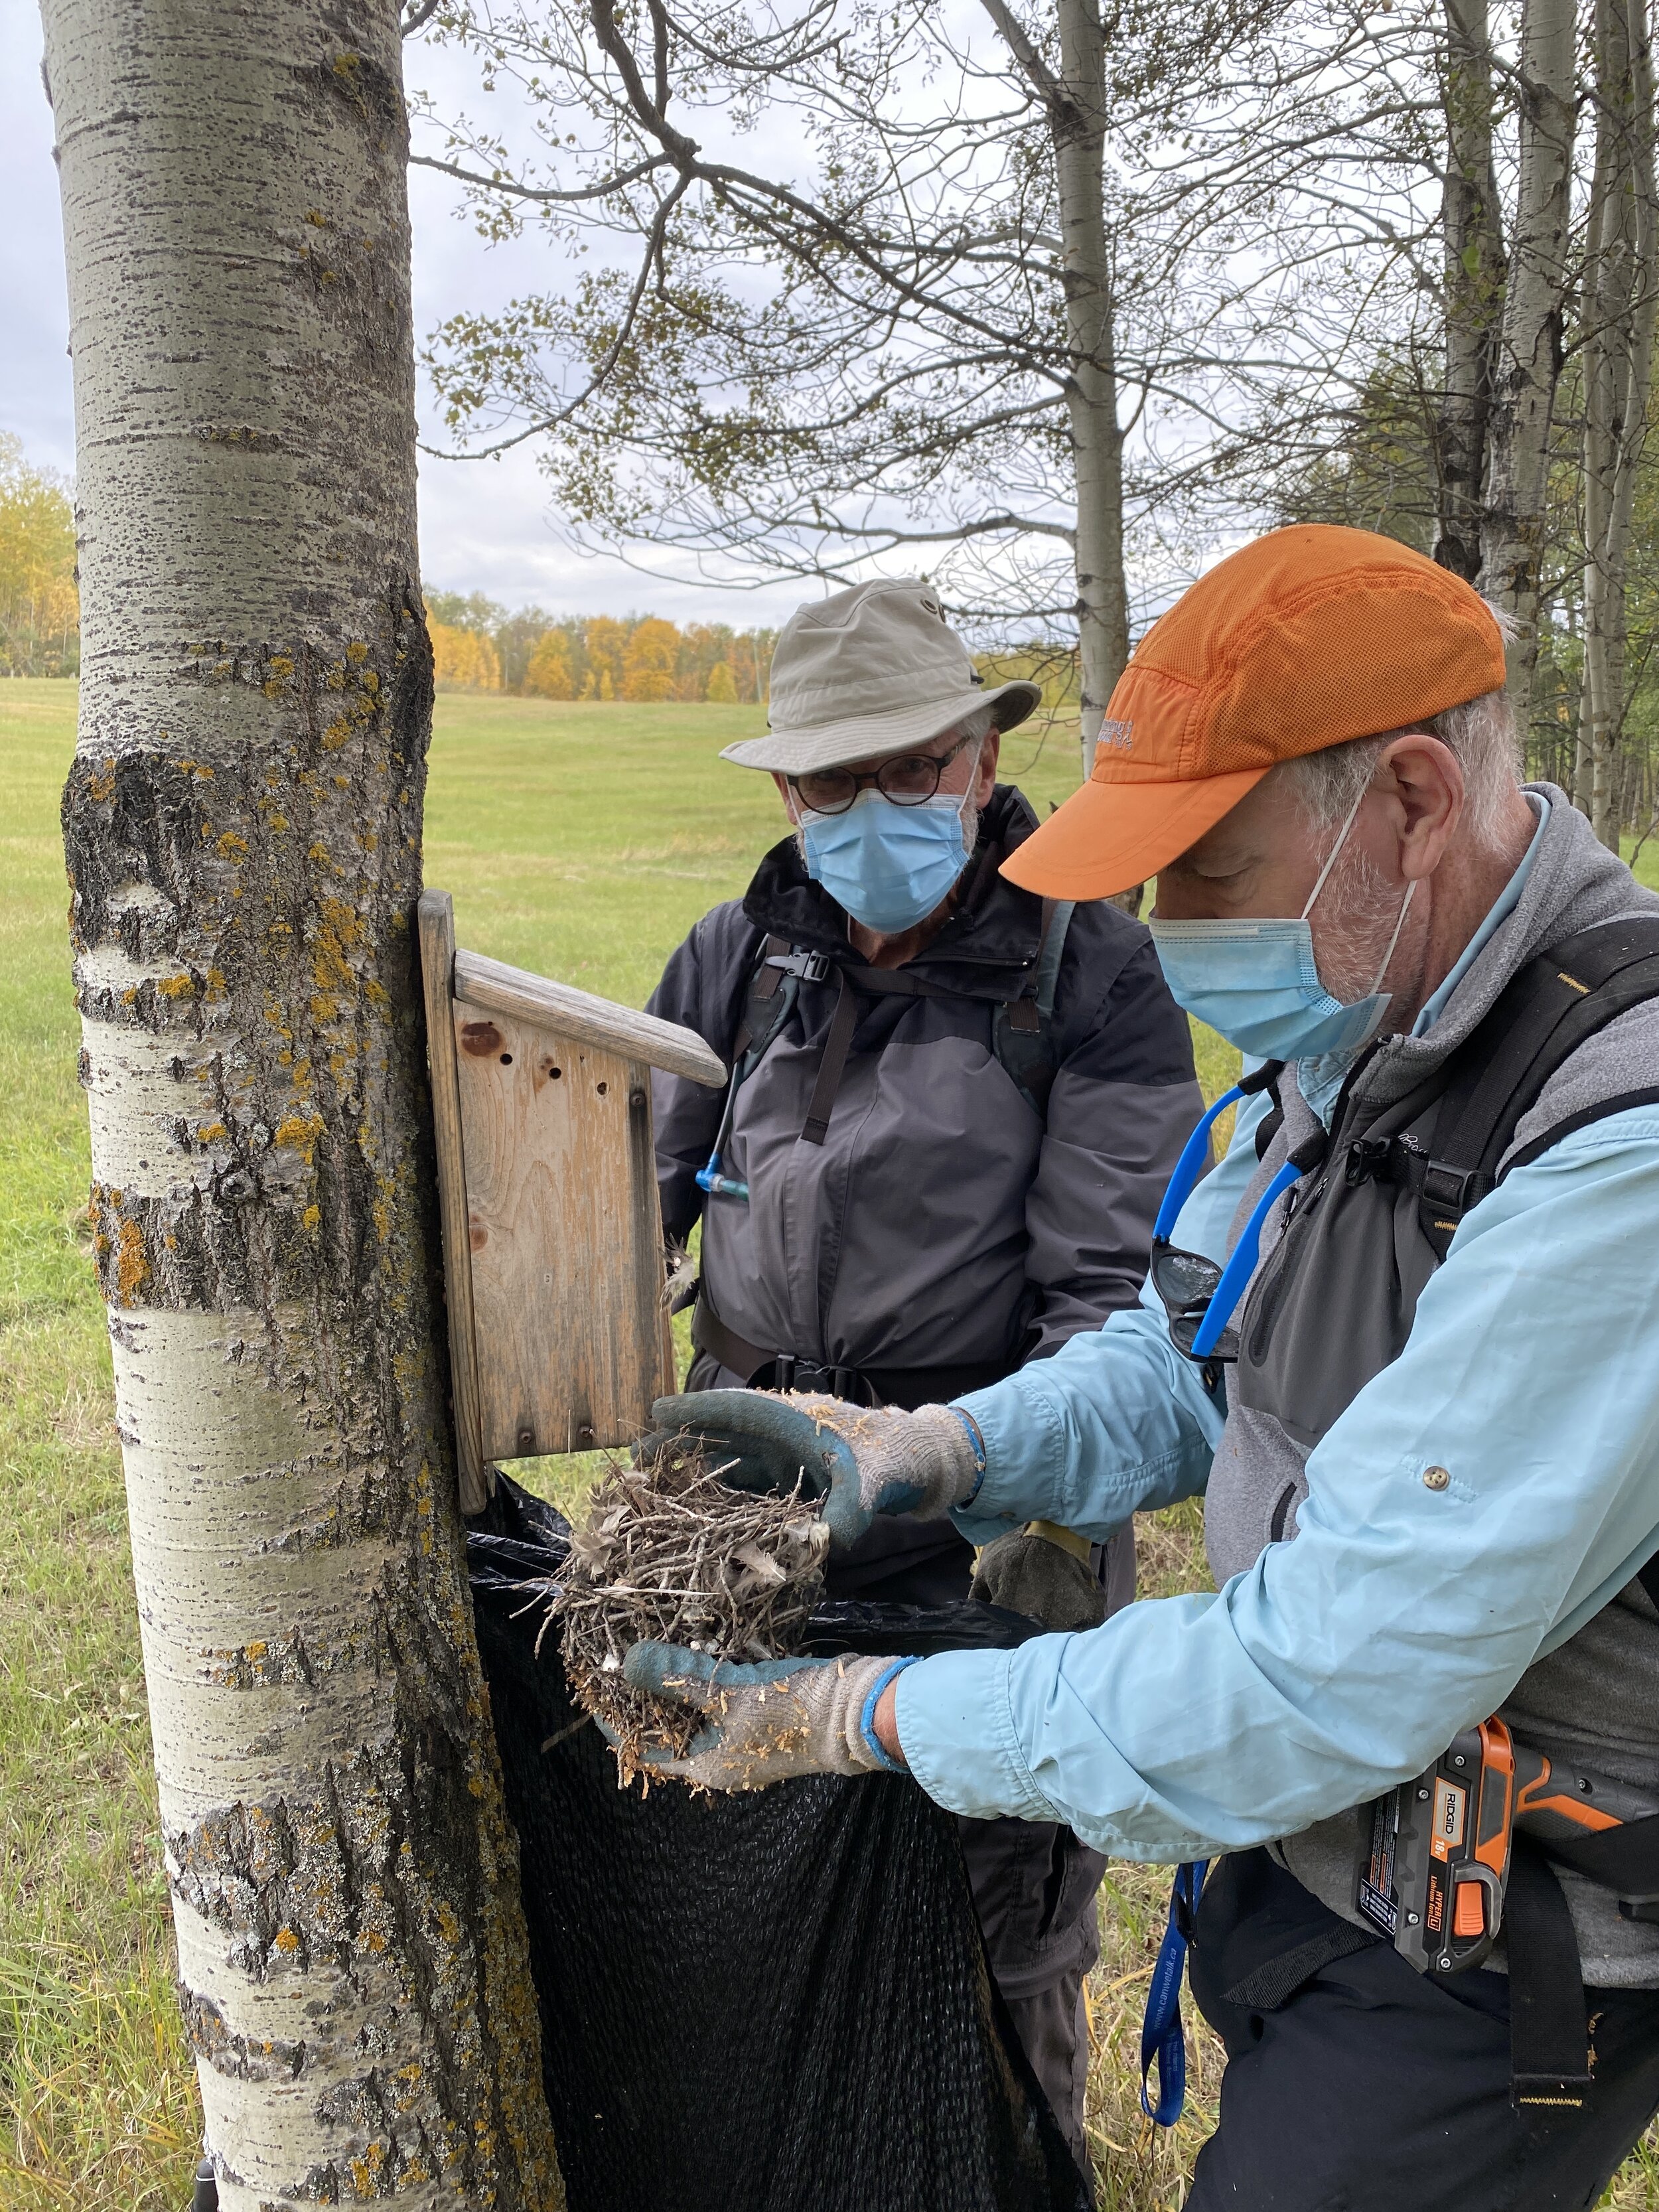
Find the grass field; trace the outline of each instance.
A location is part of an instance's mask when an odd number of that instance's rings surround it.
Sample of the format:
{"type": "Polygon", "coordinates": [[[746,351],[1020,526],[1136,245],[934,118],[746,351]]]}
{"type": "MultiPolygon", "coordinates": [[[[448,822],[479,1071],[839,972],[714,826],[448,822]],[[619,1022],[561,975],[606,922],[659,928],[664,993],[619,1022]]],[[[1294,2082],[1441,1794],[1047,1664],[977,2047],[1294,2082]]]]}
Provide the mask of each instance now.
{"type": "MultiPolygon", "coordinates": [[[[178,2212],[186,2200],[198,2124],[192,2073],[178,2027],[101,1310],[80,1242],[88,1164],[65,941],[57,799],[74,740],[70,684],[0,684],[0,846],[6,895],[0,907],[0,2207],[6,2212],[178,2212]]],[[[756,708],[589,707],[450,697],[440,702],[428,819],[427,880],[453,891],[463,944],[635,1004],[644,999],[669,951],[708,905],[738,892],[779,823],[769,782],[718,763],[717,747],[759,726],[756,708]]],[[[1178,2204],[1193,2152],[1212,2121],[1218,2053],[1198,2037],[1188,2118],[1175,2137],[1152,2139],[1139,2120],[1133,2089],[1140,2005],[1162,1923],[1164,1874],[1117,1868],[1104,1903],[1103,1960],[1091,1994],[1097,2054],[1090,2106],[1105,2212],[1162,2212],[1178,2204]]],[[[1142,1592],[1151,1595],[1202,1585],[1196,1510],[1183,1507],[1142,1527],[1142,1592]]],[[[1061,798],[1075,781],[1071,739],[1060,728],[1044,743],[1017,732],[1005,767],[1040,802],[1061,798]]],[[[1659,2212],[1659,2160],[1627,2167],[1612,2202],[1659,2212]]],[[[1227,1054],[1206,1039],[1200,1070],[1212,1089],[1227,1079],[1227,1054]]],[[[587,1469],[543,1464],[548,1485],[568,1498],[587,1469]]]]}

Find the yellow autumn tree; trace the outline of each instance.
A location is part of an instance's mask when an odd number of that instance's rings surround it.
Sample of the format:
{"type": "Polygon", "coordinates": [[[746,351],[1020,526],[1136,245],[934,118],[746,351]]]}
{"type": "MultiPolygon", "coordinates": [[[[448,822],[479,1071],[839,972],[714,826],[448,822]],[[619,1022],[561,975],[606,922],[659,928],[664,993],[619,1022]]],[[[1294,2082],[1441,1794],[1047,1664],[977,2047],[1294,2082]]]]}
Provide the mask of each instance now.
{"type": "Polygon", "coordinates": [[[736,702],[738,695],[733,674],[730,663],[723,659],[715,664],[709,672],[705,696],[708,702],[725,704],[736,702]]]}
{"type": "Polygon", "coordinates": [[[74,575],[76,555],[73,513],[67,490],[52,475],[28,465],[18,439],[0,434],[0,672],[15,676],[57,676],[74,673],[78,666],[79,602],[74,575]]]}
{"type": "Polygon", "coordinates": [[[436,689],[446,691],[499,691],[501,682],[500,659],[491,641],[476,631],[434,621],[429,625],[436,689]]]}
{"type": "Polygon", "coordinates": [[[594,696],[605,699],[621,696],[623,676],[623,663],[628,643],[629,625],[613,617],[597,617],[588,619],[584,627],[583,640],[590,672],[594,680],[594,696]]]}
{"type": "Polygon", "coordinates": [[[562,632],[550,629],[541,637],[528,659],[523,686],[526,696],[562,701],[574,699],[576,690],[567,641],[562,632]]]}
{"type": "Polygon", "coordinates": [[[653,617],[639,622],[624,650],[622,696],[628,701],[647,702],[667,702],[677,696],[676,672],[681,640],[677,626],[668,621],[653,617]]]}

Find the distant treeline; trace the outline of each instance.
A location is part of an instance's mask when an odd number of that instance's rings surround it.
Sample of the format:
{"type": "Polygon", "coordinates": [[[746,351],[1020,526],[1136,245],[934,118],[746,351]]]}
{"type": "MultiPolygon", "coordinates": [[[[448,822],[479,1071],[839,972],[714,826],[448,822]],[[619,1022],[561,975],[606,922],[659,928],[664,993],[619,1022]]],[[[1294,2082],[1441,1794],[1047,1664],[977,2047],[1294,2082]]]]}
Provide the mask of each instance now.
{"type": "MultiPolygon", "coordinates": [[[[725,624],[678,625],[659,617],[581,617],[554,615],[534,606],[514,613],[479,594],[430,592],[426,599],[440,690],[493,692],[559,700],[756,703],[765,702],[775,630],[738,631],[725,624]]],[[[978,657],[988,684],[1024,675],[1042,683],[1045,704],[1054,710],[1077,703],[1075,654],[1039,645],[978,657]]]]}
{"type": "Polygon", "coordinates": [[[736,703],[764,702],[775,631],[737,631],[724,624],[697,624],[684,629],[655,616],[564,617],[532,606],[513,613],[480,595],[436,592],[426,595],[439,690],[494,691],[550,699],[736,703]]]}

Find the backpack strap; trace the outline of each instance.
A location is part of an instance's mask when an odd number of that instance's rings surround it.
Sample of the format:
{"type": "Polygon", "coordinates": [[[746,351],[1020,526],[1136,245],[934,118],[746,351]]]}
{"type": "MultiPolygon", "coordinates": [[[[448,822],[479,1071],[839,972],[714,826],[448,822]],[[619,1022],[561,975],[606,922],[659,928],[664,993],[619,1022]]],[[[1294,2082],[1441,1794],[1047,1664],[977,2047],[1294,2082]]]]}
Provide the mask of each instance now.
{"type": "Polygon", "coordinates": [[[1270,1094],[1272,1104],[1256,1127],[1255,1146],[1258,1164],[1263,1160],[1284,1122],[1285,1112],[1279,1085],[1285,1062],[1270,1060],[1247,1076],[1242,1075],[1236,1088],[1246,1097],[1265,1090],[1270,1094]]]}
{"type": "Polygon", "coordinates": [[[1046,1120],[1048,1100],[1058,1066],[1058,1046],[1054,1015],[1065,945],[1076,902],[1043,899],[1042,932],[1033,990],[1000,1006],[993,1022],[993,1048],[999,1063],[1041,1119],[1046,1120]]]}
{"type": "MultiPolygon", "coordinates": [[[[1419,1186],[1419,1224],[1431,1248],[1442,1260],[1463,1216],[1498,1184],[1517,1124],[1536,1103],[1547,1083],[1578,1047],[1632,1007],[1659,996],[1659,914],[1595,925],[1538,954],[1522,967],[1450,1060],[1429,1151],[1395,1166],[1419,1186]]],[[[1528,1145],[1524,1158],[1534,1158],[1568,1131],[1656,1096],[1659,1090],[1624,1094],[1571,1117],[1528,1145]]]]}

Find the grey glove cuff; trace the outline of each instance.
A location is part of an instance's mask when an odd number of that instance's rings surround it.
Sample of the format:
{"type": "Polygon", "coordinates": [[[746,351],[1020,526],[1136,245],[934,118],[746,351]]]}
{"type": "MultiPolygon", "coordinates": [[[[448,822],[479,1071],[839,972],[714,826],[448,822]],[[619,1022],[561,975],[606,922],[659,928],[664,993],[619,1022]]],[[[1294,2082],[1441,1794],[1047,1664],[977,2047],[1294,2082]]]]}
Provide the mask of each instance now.
{"type": "MultiPolygon", "coordinates": [[[[873,1732],[873,1708],[888,1684],[914,1660],[876,1657],[844,1659],[824,1671],[823,1721],[829,1723],[825,1734],[845,1747],[846,1768],[834,1767],[830,1771],[902,1771],[881,1747],[873,1732]]],[[[811,1714],[817,1701],[819,1683],[809,1679],[801,1701],[811,1714]]]]}
{"type": "Polygon", "coordinates": [[[928,1405],[912,1411],[890,1407],[861,1407],[835,1399],[792,1394],[787,1401],[848,1445],[858,1467],[860,1504],[868,1512],[905,1513],[919,1518],[939,1518],[965,1501],[976,1489],[984,1468],[965,1419],[949,1406],[928,1405]]]}

